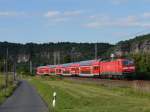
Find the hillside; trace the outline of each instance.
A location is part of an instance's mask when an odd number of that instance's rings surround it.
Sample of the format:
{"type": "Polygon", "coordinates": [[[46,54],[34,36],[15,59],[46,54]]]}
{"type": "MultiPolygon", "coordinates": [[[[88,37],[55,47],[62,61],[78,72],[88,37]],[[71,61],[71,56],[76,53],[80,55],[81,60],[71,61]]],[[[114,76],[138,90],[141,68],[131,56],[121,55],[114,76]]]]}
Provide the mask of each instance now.
{"type": "MultiPolygon", "coordinates": [[[[6,57],[6,52],[8,47],[8,55],[9,53],[8,60],[9,58],[8,64],[8,68],[9,70],[13,70],[13,64],[15,60],[18,64],[17,70],[18,68],[19,70],[20,71],[29,71],[29,62],[31,59],[34,68],[40,65],[52,64],[57,63],[55,64],[62,63],[74,62],[82,60],[94,59],[95,55],[95,43],[73,43],[69,42],[49,43],[38,44],[34,43],[20,44],[18,43],[0,42],[0,70],[3,71],[4,69],[4,60],[6,57]]],[[[116,45],[114,45],[107,43],[97,43],[98,51],[98,57],[101,58],[110,58],[110,54],[113,53],[118,53],[122,55],[126,55],[134,59],[139,72],[150,72],[150,54],[149,56],[150,50],[150,34],[146,35],[144,35],[136,37],[133,39],[118,42],[116,45]]]]}

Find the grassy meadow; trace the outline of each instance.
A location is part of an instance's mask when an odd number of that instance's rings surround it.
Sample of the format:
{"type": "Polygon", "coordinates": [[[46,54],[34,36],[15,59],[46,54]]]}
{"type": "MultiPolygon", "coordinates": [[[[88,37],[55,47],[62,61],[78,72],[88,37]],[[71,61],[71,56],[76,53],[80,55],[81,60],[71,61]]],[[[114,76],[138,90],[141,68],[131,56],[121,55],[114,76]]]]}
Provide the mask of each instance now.
{"type": "Polygon", "coordinates": [[[142,93],[134,90],[130,88],[124,88],[116,87],[112,88],[104,86],[97,85],[92,83],[79,83],[72,81],[57,79],[51,78],[53,79],[37,78],[30,78],[29,82],[34,85],[40,94],[49,106],[51,112],[53,111],[58,112],[150,112],[150,94],[148,93],[142,93]],[[56,107],[54,111],[52,107],[53,92],[55,91],[57,92],[56,107]]]}

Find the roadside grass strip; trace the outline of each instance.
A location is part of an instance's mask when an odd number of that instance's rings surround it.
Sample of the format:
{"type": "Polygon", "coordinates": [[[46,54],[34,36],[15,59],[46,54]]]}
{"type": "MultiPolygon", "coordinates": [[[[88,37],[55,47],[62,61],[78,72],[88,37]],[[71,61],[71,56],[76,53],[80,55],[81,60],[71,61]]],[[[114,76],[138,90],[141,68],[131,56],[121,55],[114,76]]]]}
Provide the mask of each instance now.
{"type": "Polygon", "coordinates": [[[13,92],[17,86],[16,84],[13,84],[13,78],[11,77],[10,76],[8,82],[8,86],[9,87],[5,88],[5,84],[4,75],[1,75],[0,73],[0,104],[1,104],[11,95],[12,95],[13,92]]]}

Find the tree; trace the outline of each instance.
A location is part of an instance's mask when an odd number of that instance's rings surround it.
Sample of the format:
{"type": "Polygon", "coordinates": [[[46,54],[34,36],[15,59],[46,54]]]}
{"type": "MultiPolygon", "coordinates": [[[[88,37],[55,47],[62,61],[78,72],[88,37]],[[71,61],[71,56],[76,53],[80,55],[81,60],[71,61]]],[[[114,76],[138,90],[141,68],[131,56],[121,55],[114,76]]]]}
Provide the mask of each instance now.
{"type": "Polygon", "coordinates": [[[71,56],[70,55],[66,55],[64,58],[64,63],[70,63],[71,61],[71,56]]]}

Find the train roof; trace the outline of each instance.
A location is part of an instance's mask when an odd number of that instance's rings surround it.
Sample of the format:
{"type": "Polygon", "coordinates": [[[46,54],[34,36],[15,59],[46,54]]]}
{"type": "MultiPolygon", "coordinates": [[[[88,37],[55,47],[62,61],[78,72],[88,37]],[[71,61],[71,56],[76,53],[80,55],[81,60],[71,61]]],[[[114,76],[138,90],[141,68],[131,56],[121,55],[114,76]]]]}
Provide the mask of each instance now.
{"type": "Polygon", "coordinates": [[[47,65],[48,67],[53,68],[57,67],[59,65],[47,65]]]}
{"type": "Polygon", "coordinates": [[[65,64],[62,64],[63,67],[67,67],[72,65],[74,63],[69,63],[65,64]]]}
{"type": "Polygon", "coordinates": [[[63,67],[74,66],[78,65],[79,66],[87,66],[95,64],[99,62],[101,60],[88,60],[84,61],[76,62],[63,64],[55,65],[46,65],[51,68],[59,67],[63,67]]]}
{"type": "Polygon", "coordinates": [[[43,68],[48,66],[39,66],[36,68],[43,68]]]}
{"type": "Polygon", "coordinates": [[[99,60],[86,60],[88,61],[83,61],[79,62],[79,65],[82,66],[88,66],[93,64],[99,62],[99,60]]]}

